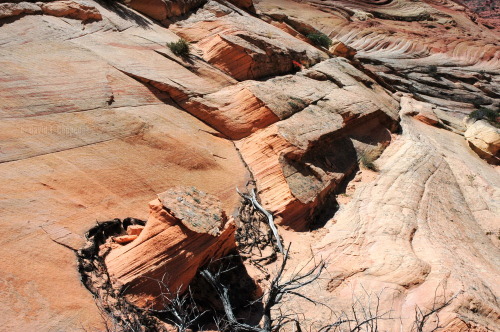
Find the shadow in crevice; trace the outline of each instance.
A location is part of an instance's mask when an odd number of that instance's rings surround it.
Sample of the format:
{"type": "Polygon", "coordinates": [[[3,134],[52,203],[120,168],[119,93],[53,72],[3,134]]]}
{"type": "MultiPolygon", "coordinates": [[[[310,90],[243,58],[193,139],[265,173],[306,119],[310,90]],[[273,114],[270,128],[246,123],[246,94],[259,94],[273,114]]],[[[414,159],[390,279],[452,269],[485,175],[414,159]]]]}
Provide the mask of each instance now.
{"type": "Polygon", "coordinates": [[[258,287],[256,283],[249,275],[241,257],[237,250],[233,250],[229,255],[213,261],[202,267],[191,282],[190,287],[195,302],[201,311],[206,311],[206,315],[197,324],[206,328],[216,328],[216,319],[225,316],[224,307],[220,297],[214,288],[199,272],[203,270],[209,270],[228,291],[229,300],[237,320],[247,324],[257,326],[262,317],[263,311],[263,307],[262,303],[259,299],[262,294],[262,290],[258,287]]]}
{"type": "Polygon", "coordinates": [[[133,10],[125,5],[117,1],[109,0],[96,0],[97,4],[98,3],[106,9],[115,13],[121,18],[125,20],[134,22],[139,26],[145,28],[151,29],[152,22],[148,20],[142,16],[138,14],[133,10]]]}

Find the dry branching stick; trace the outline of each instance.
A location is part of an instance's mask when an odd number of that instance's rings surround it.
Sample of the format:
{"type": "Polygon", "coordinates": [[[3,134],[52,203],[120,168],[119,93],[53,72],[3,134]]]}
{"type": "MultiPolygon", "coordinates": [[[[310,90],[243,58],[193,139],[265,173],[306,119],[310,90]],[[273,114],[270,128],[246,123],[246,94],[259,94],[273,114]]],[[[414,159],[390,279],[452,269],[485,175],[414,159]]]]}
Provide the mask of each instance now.
{"type": "Polygon", "coordinates": [[[281,303],[285,295],[292,295],[300,297],[309,301],[315,304],[322,304],[300,293],[298,289],[312,283],[318,279],[325,268],[325,263],[322,261],[303,274],[297,273],[293,275],[286,281],[282,280],[284,271],[289,257],[289,246],[284,255],[283,261],[275,276],[271,282],[269,291],[265,297],[263,312],[263,326],[254,326],[239,322],[234,314],[233,307],[229,298],[229,288],[220,282],[219,273],[213,274],[207,269],[200,272],[201,274],[215,289],[222,302],[225,314],[225,319],[230,331],[261,332],[269,332],[278,331],[287,324],[294,323],[296,327],[300,325],[298,320],[295,314],[287,314],[280,311],[274,318],[272,312],[275,306],[281,303]]]}
{"type": "Polygon", "coordinates": [[[200,311],[189,286],[187,290],[183,295],[181,292],[181,288],[180,286],[174,294],[168,286],[167,282],[165,280],[167,273],[164,273],[160,281],[153,278],[145,277],[145,278],[154,280],[157,282],[160,292],[156,299],[161,301],[162,309],[148,309],[149,311],[159,313],[165,313],[169,315],[164,317],[165,320],[176,327],[178,332],[185,332],[201,318],[207,311],[200,311]]]}
{"type": "MultiPolygon", "coordinates": [[[[435,331],[442,327],[439,324],[440,322],[438,313],[443,309],[449,305],[450,305],[453,300],[464,292],[460,291],[447,300],[444,298],[442,305],[437,305],[437,292],[438,288],[436,288],[434,297],[433,306],[425,314],[419,306],[415,306],[415,320],[412,327],[411,331],[424,332],[424,329],[430,317],[434,315],[436,316],[436,325],[430,332],[435,331]]],[[[443,286],[444,292],[442,293],[446,293],[446,288],[447,287],[443,286]]]]}
{"type": "Polygon", "coordinates": [[[282,245],[281,242],[279,234],[275,224],[274,225],[274,220],[272,214],[271,214],[260,205],[256,198],[255,189],[252,189],[251,194],[251,195],[242,194],[238,189],[239,188],[236,188],[237,192],[244,198],[248,200],[253,204],[255,208],[262,212],[266,217],[268,220],[269,227],[270,227],[276,240],[279,251],[283,254],[284,254],[284,250],[282,245]]]}

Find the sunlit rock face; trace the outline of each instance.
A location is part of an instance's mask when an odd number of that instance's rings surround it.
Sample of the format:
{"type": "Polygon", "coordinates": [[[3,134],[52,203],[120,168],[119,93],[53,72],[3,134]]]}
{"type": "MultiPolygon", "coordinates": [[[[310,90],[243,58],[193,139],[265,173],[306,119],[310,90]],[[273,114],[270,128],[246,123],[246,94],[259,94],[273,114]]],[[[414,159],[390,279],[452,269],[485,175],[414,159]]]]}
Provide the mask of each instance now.
{"type": "MultiPolygon", "coordinates": [[[[381,293],[381,309],[392,310],[398,319],[380,322],[387,330],[411,329],[415,307],[426,308],[446,298],[454,301],[437,316],[446,331],[484,331],[500,329],[498,304],[500,181],[497,164],[499,151],[498,109],[500,104],[500,46],[495,14],[478,8],[495,4],[477,1],[464,4],[450,0],[326,1],[259,0],[203,1],[130,0],[124,4],[77,0],[44,2],[1,2],[0,7],[0,196],[0,255],[1,326],[7,331],[52,331],[103,330],[101,315],[91,294],[81,285],[74,254],[84,243],[84,233],[99,221],[130,217],[149,220],[142,231],[117,241],[105,261],[114,285],[139,306],[154,305],[155,293],[143,277],[158,279],[168,270],[172,289],[185,288],[201,266],[235,247],[233,222],[241,202],[236,190],[254,186],[262,207],[271,212],[285,243],[295,241],[291,270],[311,253],[328,261],[327,275],[307,293],[337,310],[349,309],[356,293],[381,293]],[[168,45],[182,38],[191,44],[189,54],[178,55],[168,45]],[[323,34],[332,40],[332,45],[316,45],[313,37],[323,34]],[[189,211],[179,211],[176,202],[186,202],[189,211]],[[477,109],[488,116],[468,118],[477,109]],[[205,196],[199,197],[189,190],[194,187],[205,196]]],[[[299,300],[290,302],[306,311],[305,323],[312,332],[331,321],[329,313],[299,300]]]]}
{"type": "Polygon", "coordinates": [[[421,99],[437,105],[445,114],[447,124],[455,128],[455,117],[459,123],[466,114],[479,107],[499,108],[498,71],[500,64],[500,50],[498,44],[498,30],[489,28],[477,22],[476,15],[464,6],[454,1],[334,1],[306,1],[298,3],[293,1],[279,0],[257,2],[257,8],[268,15],[275,16],[279,15],[283,21],[292,24],[297,21],[308,23],[331,37],[339,40],[357,51],[357,58],[369,68],[398,90],[412,93],[421,99]]]}
{"type": "Polygon", "coordinates": [[[164,290],[171,298],[177,294],[185,291],[199,268],[203,266],[213,259],[217,259],[226,255],[235,248],[234,232],[235,228],[233,221],[229,222],[219,199],[212,195],[200,191],[194,187],[176,187],[158,195],[158,199],[149,203],[150,213],[146,226],[137,239],[122,247],[112,250],[106,257],[106,265],[114,287],[123,291],[124,296],[137,305],[143,307],[155,306],[161,308],[162,302],[158,299],[162,292],[158,288],[158,282],[164,283],[164,287],[168,287],[168,291],[164,290]]]}

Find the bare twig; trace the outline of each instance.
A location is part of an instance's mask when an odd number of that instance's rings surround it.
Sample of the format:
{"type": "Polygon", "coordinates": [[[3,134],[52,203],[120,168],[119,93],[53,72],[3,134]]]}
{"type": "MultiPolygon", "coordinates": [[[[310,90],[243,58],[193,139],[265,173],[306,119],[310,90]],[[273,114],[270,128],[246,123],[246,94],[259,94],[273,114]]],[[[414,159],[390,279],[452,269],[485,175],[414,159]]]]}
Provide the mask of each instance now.
{"type": "Polygon", "coordinates": [[[234,314],[234,310],[229,298],[229,288],[220,282],[220,273],[214,274],[207,269],[201,271],[201,275],[213,286],[222,302],[226,318],[217,320],[217,325],[223,325],[228,326],[230,331],[268,332],[279,331],[286,325],[290,324],[294,324],[295,330],[300,332],[300,321],[296,313],[285,313],[279,308],[274,308],[283,301],[284,296],[290,295],[299,297],[315,304],[322,304],[302,294],[298,290],[303,287],[312,283],[318,279],[325,268],[325,263],[322,261],[304,273],[299,272],[292,275],[288,280],[284,281],[283,276],[289,257],[290,244],[285,252],[283,260],[275,276],[272,280],[268,291],[264,297],[263,320],[262,326],[254,326],[244,323],[239,322],[234,314]]]}
{"type": "Polygon", "coordinates": [[[274,225],[274,220],[272,214],[271,214],[261,206],[256,197],[255,190],[253,189],[252,188],[251,195],[244,194],[239,191],[236,187],[237,192],[244,198],[250,201],[256,209],[257,209],[265,215],[268,221],[269,226],[271,229],[276,240],[277,245],[281,253],[284,254],[284,251],[278,231],[275,224],[274,225]]]}

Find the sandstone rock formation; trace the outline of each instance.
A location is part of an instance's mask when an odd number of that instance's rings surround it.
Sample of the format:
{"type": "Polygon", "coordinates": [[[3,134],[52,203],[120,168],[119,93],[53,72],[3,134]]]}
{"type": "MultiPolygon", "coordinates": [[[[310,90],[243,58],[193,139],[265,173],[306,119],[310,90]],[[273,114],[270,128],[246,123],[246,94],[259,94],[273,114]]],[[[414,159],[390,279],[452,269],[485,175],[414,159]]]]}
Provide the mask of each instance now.
{"type": "Polygon", "coordinates": [[[41,8],[37,5],[32,3],[26,2],[22,2],[18,3],[0,3],[0,19],[2,19],[24,15],[41,13],[41,8]]]}
{"type": "Polygon", "coordinates": [[[207,0],[190,0],[186,1],[176,0],[129,0],[127,5],[152,18],[167,24],[170,19],[186,14],[204,4],[207,0]]]}
{"type": "MultiPolygon", "coordinates": [[[[392,308],[395,317],[404,316],[402,329],[409,332],[413,319],[413,307],[431,308],[435,293],[438,302],[458,294],[449,307],[439,314],[441,326],[447,331],[486,330],[497,325],[500,311],[497,302],[500,285],[497,276],[499,263],[498,214],[499,178],[497,172],[485,163],[481,163],[460,137],[444,130],[434,128],[419,122],[406,115],[402,115],[403,134],[383,154],[378,163],[381,167],[380,174],[374,181],[362,185],[355,193],[352,201],[341,208],[333,221],[326,226],[330,231],[318,246],[325,257],[329,257],[330,276],[326,286],[333,299],[351,299],[352,293],[363,293],[363,287],[371,293],[382,293],[383,302],[388,306],[383,311],[392,308]],[[469,243],[465,250],[463,243],[469,243]]],[[[420,103],[404,96],[402,103],[402,112],[410,111],[420,103]]],[[[387,321],[383,323],[390,332],[399,329],[401,322],[387,321]]]]}
{"type": "MultiPolygon", "coordinates": [[[[0,326],[7,331],[69,331],[103,329],[101,316],[92,296],[81,284],[73,251],[82,247],[84,233],[98,221],[127,217],[148,218],[146,203],[159,192],[168,192],[151,202],[148,224],[119,234],[132,242],[110,245],[106,263],[116,290],[125,285],[127,299],[143,307],[156,304],[152,284],[167,272],[171,291],[185,288],[201,265],[235,247],[232,220],[241,201],[235,189],[255,184],[261,204],[273,214],[284,242],[294,241],[289,274],[310,254],[326,259],[329,269],[320,283],[307,288],[308,294],[339,311],[352,305],[354,294],[381,294],[381,309],[392,309],[395,320],[380,321],[380,329],[409,331],[416,305],[427,309],[434,300],[454,299],[438,316],[445,331],[499,330],[499,190],[499,169],[479,158],[498,159],[498,129],[479,120],[473,124],[462,121],[474,110],[484,108],[496,113],[500,105],[500,33],[462,4],[451,0],[331,1],[256,0],[184,1],[137,0],[108,4],[87,0],[32,3],[15,1],[0,3],[0,204],[1,218],[0,326]],[[309,41],[309,33],[323,33],[337,41],[329,52],[309,41]],[[166,45],[181,38],[191,42],[191,54],[179,58],[166,45]],[[360,166],[368,159],[380,172],[360,166]],[[180,195],[178,185],[191,194],[180,195]],[[345,200],[335,198],[344,192],[345,200]]],[[[307,312],[303,323],[314,331],[333,319],[326,310],[293,300],[292,305],[307,312]]],[[[267,279],[256,271],[254,278],[263,283],[267,279]]]]}
{"type": "Polygon", "coordinates": [[[187,19],[176,23],[171,29],[189,41],[196,42],[196,46],[203,52],[203,59],[214,65],[238,80],[255,79],[288,73],[294,70],[293,61],[311,65],[327,58],[326,54],[318,50],[312,46],[293,37],[270,24],[265,23],[244,12],[234,10],[215,1],[209,1],[205,6],[187,19]]]}
{"type": "Polygon", "coordinates": [[[479,120],[469,125],[466,132],[465,131],[464,136],[468,141],[476,152],[485,159],[492,163],[496,164],[500,164],[500,129],[483,120],[479,120]]]}
{"type": "Polygon", "coordinates": [[[106,257],[106,263],[110,277],[116,287],[124,290],[123,294],[133,303],[142,307],[158,304],[163,305],[159,297],[159,282],[164,282],[169,288],[170,294],[182,293],[187,287],[199,268],[208,263],[212,259],[217,259],[227,254],[235,248],[234,231],[234,223],[228,222],[219,200],[213,196],[200,191],[195,188],[176,187],[158,195],[158,199],[150,201],[150,214],[146,226],[137,239],[125,246],[112,250],[106,257]]]}
{"type": "Polygon", "coordinates": [[[84,22],[93,21],[97,21],[102,19],[100,12],[93,6],[86,5],[82,3],[71,1],[61,0],[63,1],[56,1],[48,3],[37,3],[37,4],[28,2],[10,3],[0,3],[0,19],[11,18],[16,19],[21,17],[21,16],[33,14],[42,14],[60,17],[66,17],[83,21],[84,22]]]}
{"type": "MultiPolygon", "coordinates": [[[[358,162],[358,154],[362,151],[382,148],[390,142],[390,132],[396,129],[398,102],[371,79],[342,59],[331,59],[313,67],[297,75],[286,91],[288,98],[275,91],[274,100],[288,100],[288,110],[280,115],[283,120],[236,143],[243,157],[257,181],[257,187],[260,193],[264,207],[279,217],[279,223],[298,230],[303,230],[309,227],[308,221],[325,196],[334,191],[336,186],[356,169],[358,162]],[[299,96],[308,96],[304,100],[299,96]]],[[[282,110],[286,108],[278,106],[282,110]]]]}
{"type": "Polygon", "coordinates": [[[332,44],[329,49],[329,52],[333,54],[334,55],[346,58],[352,59],[356,54],[357,53],[355,49],[346,45],[340,41],[338,40],[332,40],[332,44]]]}
{"type": "Polygon", "coordinates": [[[219,83],[216,76],[201,78],[207,66],[196,69],[196,75],[177,62],[157,53],[158,48],[168,54],[165,43],[179,38],[170,31],[127,9],[113,11],[92,2],[103,16],[103,20],[84,25],[78,20],[41,15],[27,15],[0,27],[0,105],[0,185],[2,189],[0,230],[9,236],[2,239],[0,249],[2,257],[0,283],[2,297],[0,321],[2,328],[11,331],[80,331],[82,326],[90,330],[101,327],[102,321],[92,296],[81,284],[76,269],[75,255],[69,248],[78,249],[83,243],[83,235],[96,221],[109,220],[109,216],[124,218],[130,216],[146,219],[148,214],[147,202],[158,193],[177,185],[195,186],[205,192],[216,193],[228,214],[232,214],[240,201],[234,187],[243,187],[248,180],[247,172],[232,143],[219,137],[215,130],[182,110],[172,102],[167,93],[139,80],[137,76],[154,73],[159,83],[162,75],[203,89],[215,91],[219,83]]]}
{"type": "Polygon", "coordinates": [[[256,2],[256,8],[267,15],[285,17],[285,21],[301,20],[356,50],[358,59],[400,91],[411,92],[423,100],[430,102],[460,119],[474,109],[475,105],[483,105],[494,109],[498,108],[499,92],[497,88],[496,73],[500,65],[498,43],[498,31],[488,29],[476,24],[470,12],[462,5],[454,1],[389,1],[385,2],[373,1],[308,1],[299,3],[291,0],[271,0],[256,2]]]}
{"type": "Polygon", "coordinates": [[[56,2],[51,2],[41,5],[42,12],[47,15],[52,15],[58,17],[66,17],[76,19],[83,21],[97,20],[101,20],[102,17],[98,10],[94,7],[71,1],[54,1],[56,2]]]}

